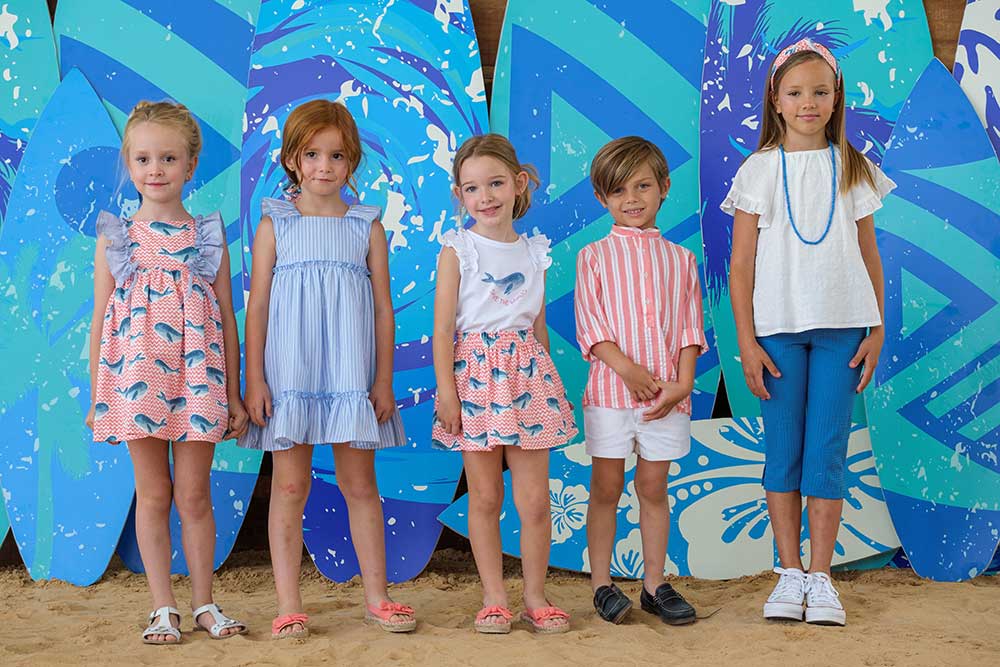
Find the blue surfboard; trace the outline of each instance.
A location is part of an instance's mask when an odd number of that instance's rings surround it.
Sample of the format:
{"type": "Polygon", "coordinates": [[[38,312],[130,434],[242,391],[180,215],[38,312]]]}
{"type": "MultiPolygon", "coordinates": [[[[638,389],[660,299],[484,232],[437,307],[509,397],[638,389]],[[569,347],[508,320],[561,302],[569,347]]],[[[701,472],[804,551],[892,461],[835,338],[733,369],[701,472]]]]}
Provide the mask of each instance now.
{"type": "Polygon", "coordinates": [[[1000,432],[1000,256],[1000,165],[972,105],[945,67],[935,59],[925,69],[900,113],[882,165],[898,186],[877,216],[878,241],[886,278],[886,342],[873,384],[866,396],[873,447],[890,514],[910,563],[919,575],[937,580],[956,581],[973,577],[987,569],[1000,541],[1000,466],[997,449],[1000,432]]]}
{"type": "MultiPolygon", "coordinates": [[[[238,326],[242,336],[244,308],[241,259],[244,252],[239,221],[239,158],[250,49],[260,0],[177,0],[167,3],[156,0],[106,0],[96,6],[88,0],[60,0],[54,21],[62,71],[77,67],[90,78],[120,131],[135,103],[143,99],[156,101],[168,98],[186,105],[196,117],[202,130],[203,146],[195,176],[186,187],[185,205],[195,214],[221,210],[229,245],[233,300],[238,326]]],[[[258,475],[262,453],[239,448],[232,439],[216,446],[212,467],[212,498],[217,534],[214,564],[217,569],[230,553],[243,522],[258,475]]],[[[119,552],[129,569],[143,571],[134,534],[134,520],[128,521],[119,552]]],[[[187,573],[176,508],[171,518],[172,573],[187,573]]],[[[138,207],[138,199],[126,203],[126,207],[138,207]]]]}
{"type": "MultiPolygon", "coordinates": [[[[771,569],[778,561],[761,481],[764,459],[763,427],[760,418],[693,420],[691,453],[672,464],[667,494],[672,516],[666,567],[666,573],[710,579],[725,579],[754,574],[771,569]]],[[[874,557],[883,565],[898,545],[878,483],[867,428],[855,424],[849,441],[847,491],[833,563],[849,569],[874,557]]],[[[561,458],[553,458],[549,481],[552,522],[551,566],[587,572],[591,571],[586,536],[586,516],[590,482],[590,461],[582,442],[563,449],[561,458]]],[[[618,509],[616,535],[612,554],[611,575],[639,580],[644,572],[639,525],[639,508],[634,481],[627,481],[618,509]]],[[[506,494],[501,517],[501,535],[504,552],[519,557],[519,523],[510,492],[506,494]]],[[[455,531],[468,536],[468,496],[461,497],[440,516],[440,520],[455,531]]],[[[808,562],[810,546],[807,516],[803,510],[802,557],[808,562]]],[[[629,480],[634,480],[636,457],[625,460],[629,480]]]]}
{"type": "MultiPolygon", "coordinates": [[[[459,455],[431,450],[430,441],[435,382],[432,364],[433,293],[439,235],[453,224],[454,203],[450,196],[450,166],[455,150],[466,138],[487,131],[485,96],[477,42],[467,3],[376,0],[355,2],[268,0],[262,3],[253,50],[243,149],[242,221],[248,246],[261,215],[261,198],[280,196],[283,171],[276,158],[281,129],[292,107],[319,96],[345,103],[358,123],[365,157],[356,175],[362,203],[383,207],[382,222],[389,234],[391,287],[397,325],[394,385],[410,445],[376,454],[376,471],[384,507],[388,578],[394,582],[416,577],[430,558],[442,528],[434,519],[452,501],[463,466],[459,455]]],[[[305,543],[321,574],[343,582],[359,573],[350,536],[345,502],[337,486],[331,448],[320,445],[314,449],[312,490],[304,512],[305,543]]]]}
{"type": "Polygon", "coordinates": [[[6,437],[0,452],[0,480],[17,545],[33,579],[60,579],[79,585],[90,585],[102,575],[117,544],[134,492],[132,467],[126,447],[94,442],[84,420],[90,404],[90,382],[87,359],[93,299],[93,267],[97,213],[102,209],[117,210],[113,175],[118,161],[119,137],[97,95],[80,71],[69,71],[38,120],[15,179],[0,245],[0,324],[5,381],[0,393],[0,428],[6,437]]]}
{"type": "MultiPolygon", "coordinates": [[[[719,209],[744,158],[757,148],[761,118],[762,98],[770,63],[778,50],[808,36],[832,48],[845,75],[848,139],[878,165],[900,107],[926,63],[933,55],[926,17],[920,0],[900,0],[887,9],[884,3],[804,3],[787,0],[750,0],[740,3],[712,0],[704,63],[701,126],[701,194],[704,210],[702,217],[707,287],[706,298],[712,307],[715,336],[732,415],[747,416],[759,415],[759,402],[746,387],[739,358],[735,325],[729,300],[728,274],[733,219],[719,209]]],[[[865,421],[859,400],[854,420],[865,421]]]]}
{"type": "MultiPolygon", "coordinates": [[[[671,191],[656,220],[665,238],[692,251],[701,263],[698,125],[707,0],[641,3],[600,0],[569,0],[557,3],[528,0],[509,0],[498,50],[491,109],[491,130],[509,136],[521,160],[537,167],[543,185],[533,198],[533,207],[518,225],[525,230],[538,229],[552,239],[554,263],[547,273],[546,296],[551,348],[570,397],[582,396],[589,365],[581,356],[576,341],[574,308],[576,255],[584,245],[608,235],[613,219],[595,198],[589,178],[591,158],[606,141],[635,133],[655,142],[665,154],[671,171],[671,191]]],[[[711,418],[720,373],[710,313],[706,306],[704,326],[712,350],[698,359],[693,406],[696,418],[711,418]]]]}
{"type": "MultiPolygon", "coordinates": [[[[24,0],[10,3],[0,12],[0,22],[7,27],[0,42],[0,69],[8,73],[6,77],[0,78],[0,230],[4,220],[11,187],[33,126],[59,81],[54,44],[45,0],[24,0]]],[[[5,539],[9,526],[6,511],[0,502],[0,544],[5,539]]]]}

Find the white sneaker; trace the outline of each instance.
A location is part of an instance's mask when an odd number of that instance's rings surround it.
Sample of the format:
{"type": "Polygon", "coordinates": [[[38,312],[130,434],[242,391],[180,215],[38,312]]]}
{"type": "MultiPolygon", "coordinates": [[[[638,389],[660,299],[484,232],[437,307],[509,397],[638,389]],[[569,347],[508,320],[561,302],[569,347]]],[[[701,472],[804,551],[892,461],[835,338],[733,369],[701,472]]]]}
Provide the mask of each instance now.
{"type": "Polygon", "coordinates": [[[839,594],[834,587],[829,576],[823,572],[809,573],[806,589],[806,606],[805,619],[807,623],[823,625],[835,625],[844,626],[846,622],[846,613],[839,599],[839,594]]]}
{"type": "Polygon", "coordinates": [[[803,604],[808,576],[802,571],[796,568],[787,568],[775,567],[773,571],[781,576],[763,608],[763,614],[765,619],[774,619],[803,620],[803,604]]]}

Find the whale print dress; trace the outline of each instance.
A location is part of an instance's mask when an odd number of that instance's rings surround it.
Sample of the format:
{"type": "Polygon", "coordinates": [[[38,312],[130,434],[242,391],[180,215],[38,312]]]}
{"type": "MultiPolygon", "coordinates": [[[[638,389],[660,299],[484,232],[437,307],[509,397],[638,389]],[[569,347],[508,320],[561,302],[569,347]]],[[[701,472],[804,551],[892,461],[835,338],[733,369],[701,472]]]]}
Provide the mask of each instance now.
{"type": "Polygon", "coordinates": [[[513,243],[495,241],[461,228],[447,232],[441,238],[442,245],[453,248],[459,261],[460,282],[456,315],[456,340],[454,350],[454,368],[456,387],[461,405],[462,434],[456,436],[448,433],[435,416],[439,401],[436,397],[432,441],[434,448],[458,451],[489,451],[498,446],[515,446],[525,449],[546,449],[567,444],[577,433],[572,406],[551,358],[534,335],[533,324],[544,305],[544,273],[551,263],[549,240],[543,235],[521,236],[513,243]]]}
{"type": "Polygon", "coordinates": [[[94,441],[119,442],[151,437],[172,441],[220,442],[227,428],[228,411],[222,325],[218,302],[212,286],[221,261],[226,236],[219,213],[183,221],[144,221],[119,218],[107,212],[101,212],[97,226],[98,233],[107,239],[106,258],[116,285],[105,312],[97,377],[94,431],[94,441]]]}

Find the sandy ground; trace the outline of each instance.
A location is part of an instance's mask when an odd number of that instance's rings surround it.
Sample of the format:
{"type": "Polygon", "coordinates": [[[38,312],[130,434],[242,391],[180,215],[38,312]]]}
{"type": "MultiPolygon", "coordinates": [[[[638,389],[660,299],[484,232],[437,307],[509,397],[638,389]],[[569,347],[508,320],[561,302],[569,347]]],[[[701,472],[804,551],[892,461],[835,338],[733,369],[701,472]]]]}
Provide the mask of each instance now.
{"type": "MultiPolygon", "coordinates": [[[[363,623],[359,580],[340,586],[327,581],[307,564],[301,581],[313,636],[303,640],[271,641],[269,627],[274,609],[272,582],[265,552],[236,553],[218,574],[215,599],[230,613],[250,623],[251,634],[224,641],[211,641],[205,633],[185,632],[181,646],[163,647],[141,645],[140,636],[149,604],[143,576],[131,574],[116,561],[99,583],[84,589],[60,582],[32,582],[22,568],[0,569],[0,664],[5,665],[249,665],[598,665],[849,665],[1000,665],[1000,577],[981,578],[961,584],[941,584],[921,580],[909,571],[890,570],[842,574],[835,577],[849,616],[847,628],[814,627],[798,623],[765,623],[759,608],[773,585],[774,575],[767,574],[723,582],[681,578],[673,580],[704,617],[691,627],[669,627],[638,608],[639,583],[629,581],[621,585],[637,604],[624,625],[614,627],[598,618],[591,607],[589,582],[583,575],[557,572],[550,577],[549,597],[572,614],[572,630],[563,636],[536,636],[520,623],[509,636],[478,636],[470,626],[481,599],[470,553],[442,549],[418,579],[392,588],[395,599],[415,607],[421,624],[414,635],[391,635],[363,623]]],[[[520,585],[518,561],[507,562],[512,609],[518,611],[520,585]]],[[[187,579],[174,577],[181,609],[189,602],[187,579]]],[[[192,625],[188,616],[182,625],[186,631],[192,625]]]]}

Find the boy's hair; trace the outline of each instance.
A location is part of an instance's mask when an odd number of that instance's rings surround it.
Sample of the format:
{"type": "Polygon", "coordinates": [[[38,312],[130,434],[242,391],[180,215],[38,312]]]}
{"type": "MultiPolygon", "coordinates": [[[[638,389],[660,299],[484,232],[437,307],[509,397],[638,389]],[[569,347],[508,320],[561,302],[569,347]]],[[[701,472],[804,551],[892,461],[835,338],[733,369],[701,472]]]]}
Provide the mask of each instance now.
{"type": "Polygon", "coordinates": [[[300,184],[296,173],[288,168],[289,164],[299,167],[300,154],[311,139],[319,132],[331,127],[339,131],[341,138],[343,151],[349,165],[347,184],[356,197],[358,192],[354,175],[361,162],[362,154],[361,142],[357,126],[351,114],[343,104],[323,99],[317,99],[297,106],[288,116],[283,127],[280,159],[291,188],[298,188],[300,184]]]}
{"type": "Polygon", "coordinates": [[[124,129],[121,150],[122,157],[127,163],[131,140],[131,131],[138,125],[146,122],[160,124],[177,130],[185,140],[188,156],[192,160],[198,157],[202,146],[202,137],[199,125],[192,114],[184,105],[167,101],[155,102],[144,100],[136,104],[129,115],[124,129]]]}
{"type": "Polygon", "coordinates": [[[461,168],[465,161],[474,157],[490,157],[500,161],[514,176],[523,171],[528,174],[529,182],[522,193],[517,195],[513,207],[513,219],[516,220],[524,216],[530,207],[532,184],[537,188],[540,182],[535,169],[531,164],[523,164],[519,161],[514,148],[510,141],[502,135],[494,133],[490,133],[469,138],[463,143],[456,153],[453,163],[452,172],[453,181],[456,187],[461,188],[460,175],[461,168]]]}
{"type": "Polygon", "coordinates": [[[594,191],[605,201],[609,193],[621,186],[644,164],[648,164],[653,172],[658,184],[662,185],[669,177],[669,166],[661,150],[653,143],[641,137],[635,136],[627,136],[611,141],[598,150],[591,163],[590,178],[594,191]]]}
{"type": "MultiPolygon", "coordinates": [[[[835,83],[836,87],[833,113],[825,128],[825,135],[828,141],[840,149],[843,167],[843,172],[840,178],[839,191],[846,194],[854,185],[865,182],[876,190],[874,175],[868,161],[846,138],[845,105],[845,94],[842,70],[835,83]]],[[[761,130],[757,151],[775,149],[783,142],[785,133],[785,121],[778,112],[774,100],[783,78],[791,69],[800,64],[812,61],[826,62],[822,55],[814,51],[804,50],[791,55],[773,74],[768,80],[764,94],[761,130]]]]}

